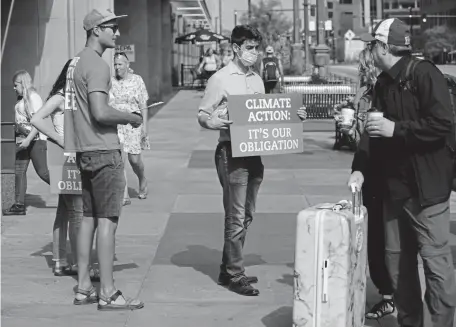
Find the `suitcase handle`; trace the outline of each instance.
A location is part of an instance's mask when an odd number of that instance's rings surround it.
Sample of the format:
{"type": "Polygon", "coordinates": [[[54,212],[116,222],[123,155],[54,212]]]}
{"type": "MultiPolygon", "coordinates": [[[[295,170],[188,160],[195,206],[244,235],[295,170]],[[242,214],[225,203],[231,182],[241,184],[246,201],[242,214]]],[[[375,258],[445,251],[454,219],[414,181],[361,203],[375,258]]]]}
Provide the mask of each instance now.
{"type": "Polygon", "coordinates": [[[356,189],[356,185],[354,183],[350,185],[352,193],[352,209],[353,213],[355,216],[359,216],[361,212],[362,200],[361,191],[357,191],[356,189]]]}

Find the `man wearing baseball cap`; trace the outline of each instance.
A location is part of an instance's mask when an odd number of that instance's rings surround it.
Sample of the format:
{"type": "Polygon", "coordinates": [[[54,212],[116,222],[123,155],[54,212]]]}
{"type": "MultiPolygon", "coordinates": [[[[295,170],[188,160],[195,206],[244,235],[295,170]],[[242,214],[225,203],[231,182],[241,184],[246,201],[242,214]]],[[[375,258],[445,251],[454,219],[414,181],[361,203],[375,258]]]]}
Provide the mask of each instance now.
{"type": "Polygon", "coordinates": [[[140,301],[125,298],[120,291],[115,288],[113,278],[113,265],[115,245],[115,234],[121,210],[125,185],[124,168],[117,132],[117,125],[130,124],[137,128],[142,122],[141,115],[118,111],[108,105],[108,96],[111,85],[110,68],[102,58],[102,54],[106,49],[115,47],[116,39],[119,35],[117,19],[125,16],[117,16],[109,9],[102,10],[94,9],[83,19],[83,26],[87,34],[86,47],[74,57],[68,69],[65,91],[65,115],[65,152],[76,152],[76,159],[80,172],[82,184],[83,217],[78,236],[77,245],[78,267],[78,288],[74,301],[74,305],[84,305],[98,302],[98,310],[131,310],[143,308],[144,304],[140,301]],[[91,283],[88,269],[95,228],[97,232],[97,248],[100,271],[100,295],[91,283]]]}
{"type": "Polygon", "coordinates": [[[382,192],[384,215],[386,264],[393,284],[395,302],[398,312],[398,321],[401,327],[424,327],[420,282],[418,272],[417,254],[421,255],[426,282],[425,298],[434,327],[453,327],[456,302],[456,288],[452,256],[449,241],[450,219],[449,200],[453,175],[453,158],[448,146],[452,141],[453,118],[449,93],[445,78],[438,68],[428,61],[419,61],[411,56],[409,27],[399,19],[392,18],[381,21],[370,35],[364,35],[360,38],[366,42],[373,56],[375,65],[382,70],[374,89],[372,105],[384,114],[368,116],[365,129],[368,133],[363,135],[365,147],[358,150],[353,160],[349,186],[353,184],[360,190],[367,169],[372,169],[380,175],[378,189],[382,192]]]}

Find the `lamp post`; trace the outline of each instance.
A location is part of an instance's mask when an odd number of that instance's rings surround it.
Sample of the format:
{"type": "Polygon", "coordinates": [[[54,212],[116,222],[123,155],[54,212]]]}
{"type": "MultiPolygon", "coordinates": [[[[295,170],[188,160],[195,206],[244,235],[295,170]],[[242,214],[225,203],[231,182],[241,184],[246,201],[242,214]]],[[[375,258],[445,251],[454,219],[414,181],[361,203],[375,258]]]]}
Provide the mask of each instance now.
{"type": "Polygon", "coordinates": [[[306,71],[309,65],[309,34],[309,13],[308,9],[309,5],[308,0],[304,0],[304,39],[303,37],[304,41],[305,63],[305,69],[306,71]]]}
{"type": "Polygon", "coordinates": [[[237,26],[237,11],[234,11],[234,25],[237,26]]]}
{"type": "Polygon", "coordinates": [[[251,19],[251,0],[248,0],[248,22],[250,25],[251,19]]]}
{"type": "Polygon", "coordinates": [[[292,56],[292,65],[297,76],[298,75],[302,75],[303,71],[303,61],[302,44],[300,41],[300,37],[299,14],[299,0],[293,0],[293,16],[294,30],[293,35],[292,56]]]}
{"type": "Polygon", "coordinates": [[[317,11],[316,20],[316,26],[318,30],[317,35],[317,45],[313,49],[314,60],[313,60],[315,68],[317,68],[320,78],[325,78],[327,74],[327,67],[325,67],[329,64],[330,54],[330,48],[326,45],[325,40],[325,27],[326,13],[324,4],[325,0],[316,0],[317,11]]]}
{"type": "Polygon", "coordinates": [[[409,7],[409,13],[410,29],[410,46],[413,46],[412,42],[413,38],[413,22],[412,7],[409,7]]]}
{"type": "Polygon", "coordinates": [[[222,32],[222,0],[219,0],[219,34],[223,33],[222,32]]]}

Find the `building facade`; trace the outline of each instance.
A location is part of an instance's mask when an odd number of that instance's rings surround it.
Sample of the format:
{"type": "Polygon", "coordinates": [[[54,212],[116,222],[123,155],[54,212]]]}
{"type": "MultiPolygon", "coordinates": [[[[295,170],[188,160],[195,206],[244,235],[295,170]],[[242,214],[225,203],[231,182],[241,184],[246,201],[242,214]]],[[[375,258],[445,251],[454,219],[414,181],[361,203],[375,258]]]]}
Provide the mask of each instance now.
{"type": "MultiPolygon", "coordinates": [[[[86,41],[86,34],[82,26],[84,16],[94,8],[113,8],[117,14],[127,14],[126,18],[119,20],[120,36],[117,40],[118,46],[122,46],[130,51],[132,61],[131,68],[142,77],[148,90],[151,102],[163,99],[172,92],[173,76],[184,57],[190,58],[194,55],[189,46],[174,47],[174,39],[180,33],[177,24],[192,26],[194,20],[201,20],[210,25],[211,17],[205,0],[136,0],[132,1],[118,0],[67,0],[63,1],[45,0],[1,0],[2,59],[1,64],[1,142],[2,196],[2,207],[10,205],[13,200],[14,190],[14,171],[15,161],[14,106],[16,99],[13,89],[12,77],[15,71],[25,69],[31,74],[38,93],[45,99],[65,62],[83,49],[86,41]]],[[[114,50],[109,50],[104,53],[103,57],[112,68],[114,50]]]]}
{"type": "Polygon", "coordinates": [[[430,28],[441,25],[446,25],[456,30],[456,0],[421,0],[422,13],[426,13],[428,17],[427,18],[425,23],[422,22],[425,28],[430,28]],[[453,17],[431,17],[433,16],[455,16],[453,17]]]}

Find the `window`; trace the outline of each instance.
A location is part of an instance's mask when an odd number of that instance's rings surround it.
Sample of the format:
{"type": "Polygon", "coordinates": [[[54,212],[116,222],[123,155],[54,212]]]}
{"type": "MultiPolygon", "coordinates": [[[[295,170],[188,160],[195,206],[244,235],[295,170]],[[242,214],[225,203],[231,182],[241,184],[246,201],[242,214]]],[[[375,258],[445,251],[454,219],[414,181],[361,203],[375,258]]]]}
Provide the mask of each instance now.
{"type": "Polygon", "coordinates": [[[333,9],[333,2],[329,2],[327,3],[328,9],[333,9]]]}
{"type": "Polygon", "coordinates": [[[352,4],[353,3],[352,0],[340,0],[340,4],[352,4]]]}
{"type": "Polygon", "coordinates": [[[328,19],[332,19],[333,17],[333,12],[331,11],[329,12],[328,13],[328,19]]]}

